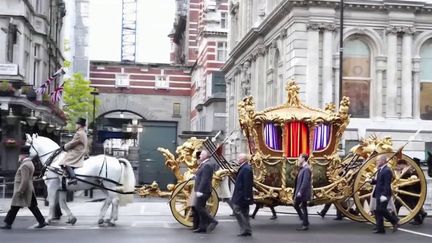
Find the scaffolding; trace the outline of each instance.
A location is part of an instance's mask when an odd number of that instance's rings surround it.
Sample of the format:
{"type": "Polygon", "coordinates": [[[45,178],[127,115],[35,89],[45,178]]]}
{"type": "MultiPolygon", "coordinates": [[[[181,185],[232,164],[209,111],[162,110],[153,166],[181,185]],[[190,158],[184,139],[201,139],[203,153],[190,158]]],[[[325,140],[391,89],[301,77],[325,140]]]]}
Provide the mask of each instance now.
{"type": "Polygon", "coordinates": [[[122,5],[122,28],[121,51],[121,62],[136,62],[136,40],[137,18],[137,0],[123,0],[122,5]]]}

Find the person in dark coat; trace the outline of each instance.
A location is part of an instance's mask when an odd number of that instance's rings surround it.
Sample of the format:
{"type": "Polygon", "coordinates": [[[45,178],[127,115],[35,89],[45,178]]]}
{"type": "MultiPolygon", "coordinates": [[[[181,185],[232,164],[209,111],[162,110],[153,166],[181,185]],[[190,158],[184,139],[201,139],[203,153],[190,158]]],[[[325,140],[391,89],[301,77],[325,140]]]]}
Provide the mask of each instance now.
{"type": "Polygon", "coordinates": [[[210,198],[212,190],[212,179],[214,171],[214,165],[210,163],[210,153],[204,149],[200,154],[200,163],[197,171],[195,177],[195,183],[194,190],[195,194],[194,211],[194,215],[197,215],[199,217],[198,222],[198,228],[193,231],[195,233],[202,233],[209,232],[213,231],[218,223],[215,219],[211,216],[206,208],[206,201],[210,198]]]}
{"type": "Polygon", "coordinates": [[[294,207],[302,221],[302,226],[296,229],[299,230],[308,230],[309,226],[307,206],[308,201],[310,201],[312,197],[312,174],[311,169],[308,163],[309,156],[306,154],[300,154],[298,162],[300,167],[301,167],[295,181],[294,202],[294,207]]]}
{"type": "Polygon", "coordinates": [[[47,224],[37,205],[33,184],[34,165],[30,158],[28,158],[30,147],[28,146],[24,146],[21,148],[21,152],[19,160],[20,164],[19,168],[17,170],[14,181],[14,190],[10,209],[7,214],[4,220],[4,225],[0,227],[2,229],[11,229],[14,221],[19,210],[23,207],[28,207],[33,214],[37,220],[39,224],[34,228],[44,228],[47,224]]]}
{"type": "Polygon", "coordinates": [[[373,231],[373,233],[381,234],[385,234],[384,223],[384,218],[391,222],[393,226],[393,231],[397,231],[399,224],[399,220],[397,216],[393,215],[388,211],[387,206],[391,198],[392,194],[391,184],[393,176],[391,169],[387,165],[387,158],[384,154],[378,157],[376,162],[378,170],[376,179],[372,180],[372,184],[376,186],[372,196],[376,199],[376,209],[375,213],[376,221],[376,230],[373,231]]]}
{"type": "Polygon", "coordinates": [[[231,201],[233,206],[234,212],[235,215],[241,230],[240,234],[237,236],[251,236],[252,234],[249,218],[249,205],[253,204],[253,174],[252,169],[248,162],[250,157],[246,154],[240,154],[238,159],[240,167],[238,171],[235,183],[235,186],[231,201]]]}

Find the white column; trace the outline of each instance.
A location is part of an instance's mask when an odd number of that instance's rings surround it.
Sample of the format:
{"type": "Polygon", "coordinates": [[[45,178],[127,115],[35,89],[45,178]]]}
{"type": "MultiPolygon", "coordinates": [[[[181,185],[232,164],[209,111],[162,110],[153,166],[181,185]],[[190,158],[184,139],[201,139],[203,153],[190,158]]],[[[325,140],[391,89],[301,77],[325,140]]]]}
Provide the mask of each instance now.
{"type": "Polygon", "coordinates": [[[263,47],[257,58],[257,68],[258,76],[257,85],[258,83],[257,89],[260,96],[256,96],[256,107],[258,110],[262,110],[266,107],[264,107],[265,101],[265,95],[263,98],[263,94],[265,94],[266,82],[266,72],[262,71],[266,69],[265,60],[265,47],[263,47]]]}
{"type": "Polygon", "coordinates": [[[386,92],[386,118],[396,118],[397,114],[396,115],[397,92],[397,84],[396,80],[397,68],[397,31],[394,28],[388,29],[387,40],[387,69],[386,92]]]}
{"type": "Polygon", "coordinates": [[[413,117],[416,119],[420,119],[420,64],[421,58],[417,56],[412,59],[413,63],[413,112],[413,117]]]}
{"type": "Polygon", "coordinates": [[[332,46],[333,34],[334,26],[327,26],[324,30],[323,39],[323,48],[322,81],[322,89],[323,105],[328,103],[333,102],[333,84],[332,71],[333,65],[332,46]]]}
{"type": "Polygon", "coordinates": [[[306,91],[307,103],[312,107],[318,107],[319,93],[318,84],[319,84],[318,80],[319,76],[319,31],[318,24],[309,24],[307,28],[308,29],[307,34],[308,41],[307,42],[307,76],[306,91]]]}
{"type": "Polygon", "coordinates": [[[337,108],[339,105],[340,96],[339,91],[339,53],[337,54],[333,54],[333,59],[334,81],[335,86],[334,87],[335,92],[335,96],[333,101],[336,105],[337,108]]]}
{"type": "Polygon", "coordinates": [[[375,91],[374,96],[375,96],[372,103],[374,104],[372,108],[374,109],[374,116],[379,119],[383,118],[383,99],[384,95],[383,90],[383,78],[384,72],[386,68],[386,63],[385,65],[386,58],[382,56],[378,56],[376,59],[376,63],[377,68],[376,75],[376,81],[374,86],[373,86],[375,91]]]}
{"type": "Polygon", "coordinates": [[[412,34],[414,33],[412,29],[407,27],[403,36],[402,49],[402,71],[401,94],[401,118],[412,118],[413,113],[412,111],[413,109],[412,104],[413,98],[412,93],[413,95],[412,89],[413,85],[412,72],[412,34]]]}

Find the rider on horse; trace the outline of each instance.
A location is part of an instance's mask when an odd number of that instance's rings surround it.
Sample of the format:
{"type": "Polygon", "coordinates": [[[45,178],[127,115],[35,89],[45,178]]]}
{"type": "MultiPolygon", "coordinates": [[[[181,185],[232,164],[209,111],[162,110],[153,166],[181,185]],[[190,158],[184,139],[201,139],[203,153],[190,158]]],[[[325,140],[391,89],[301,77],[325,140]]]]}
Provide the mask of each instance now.
{"type": "Polygon", "coordinates": [[[62,167],[67,173],[70,179],[69,184],[77,184],[77,180],[74,172],[74,168],[82,167],[84,158],[87,152],[87,135],[85,129],[86,123],[86,119],[82,118],[79,118],[76,123],[76,128],[77,130],[73,137],[71,141],[62,146],[62,149],[67,152],[64,158],[60,163],[62,167]]]}

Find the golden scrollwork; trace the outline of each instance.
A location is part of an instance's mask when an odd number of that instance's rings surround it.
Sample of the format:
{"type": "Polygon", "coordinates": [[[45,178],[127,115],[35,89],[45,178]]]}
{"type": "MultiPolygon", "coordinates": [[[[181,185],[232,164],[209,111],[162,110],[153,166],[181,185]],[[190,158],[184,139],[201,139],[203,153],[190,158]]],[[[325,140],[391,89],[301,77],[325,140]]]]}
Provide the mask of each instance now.
{"type": "Polygon", "coordinates": [[[392,144],[393,146],[392,140],[390,136],[386,136],[382,138],[378,138],[375,134],[369,136],[369,137],[365,139],[361,139],[360,143],[352,148],[351,148],[350,152],[359,156],[365,159],[369,158],[370,154],[377,153],[392,152],[393,150],[392,144]]]}
{"type": "Polygon", "coordinates": [[[289,80],[286,90],[288,93],[288,100],[287,102],[288,106],[293,107],[300,107],[300,103],[299,92],[300,89],[296,82],[292,80],[290,82],[289,80]]]}
{"type": "Polygon", "coordinates": [[[152,196],[155,197],[168,197],[171,195],[171,191],[174,189],[174,185],[170,184],[167,186],[169,190],[170,191],[161,191],[156,181],[152,181],[154,182],[150,185],[144,185],[136,190],[136,193],[142,197],[152,196]]]}

